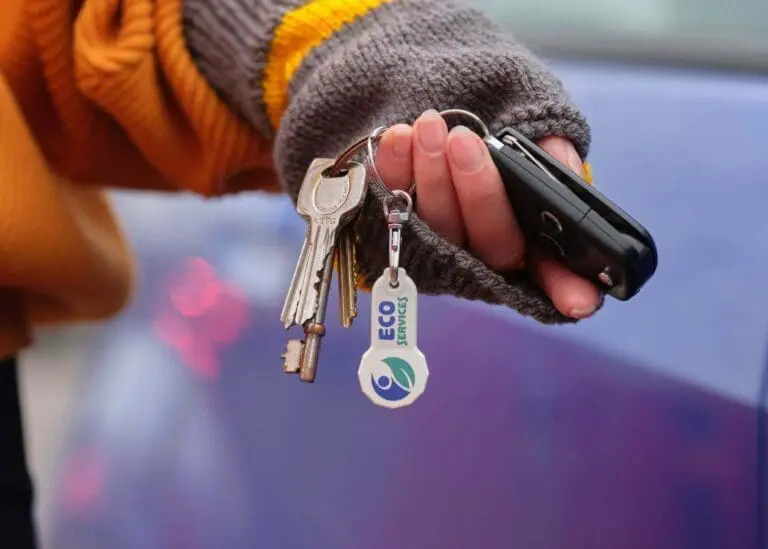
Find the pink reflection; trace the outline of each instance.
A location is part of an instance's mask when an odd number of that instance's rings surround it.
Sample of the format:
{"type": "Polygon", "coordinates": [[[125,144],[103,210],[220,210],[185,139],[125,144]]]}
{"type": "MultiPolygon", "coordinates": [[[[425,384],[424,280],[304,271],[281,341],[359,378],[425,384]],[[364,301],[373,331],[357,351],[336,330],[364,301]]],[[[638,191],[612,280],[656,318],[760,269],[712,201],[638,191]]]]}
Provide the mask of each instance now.
{"type": "Polygon", "coordinates": [[[195,257],[186,259],[182,274],[171,278],[169,293],[171,303],[178,312],[187,317],[199,317],[216,305],[222,290],[222,284],[217,280],[215,270],[212,265],[201,258],[195,257]]]}
{"type": "Polygon", "coordinates": [[[176,350],[183,361],[195,374],[205,378],[213,378],[219,374],[221,368],[219,353],[238,339],[249,319],[248,304],[244,293],[236,286],[220,281],[213,266],[202,258],[195,257],[185,260],[181,272],[171,276],[168,286],[168,300],[161,299],[154,320],[154,329],[156,336],[176,350]]]}
{"type": "Polygon", "coordinates": [[[74,514],[82,516],[95,512],[100,505],[100,497],[106,486],[106,461],[101,453],[92,449],[83,449],[71,456],[64,470],[61,482],[61,504],[64,509],[74,514]]]}

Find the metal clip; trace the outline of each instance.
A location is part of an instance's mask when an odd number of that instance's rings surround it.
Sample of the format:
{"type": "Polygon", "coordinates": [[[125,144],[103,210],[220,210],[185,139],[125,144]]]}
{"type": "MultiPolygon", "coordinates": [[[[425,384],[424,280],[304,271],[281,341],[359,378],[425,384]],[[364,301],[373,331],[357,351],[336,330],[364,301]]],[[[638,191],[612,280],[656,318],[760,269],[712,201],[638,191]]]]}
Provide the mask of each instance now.
{"type": "Polygon", "coordinates": [[[411,197],[407,192],[400,190],[394,190],[391,196],[384,202],[384,212],[387,222],[389,234],[389,262],[390,286],[394,288],[399,286],[398,274],[400,263],[400,257],[402,237],[402,227],[407,224],[413,211],[413,201],[411,197]],[[390,209],[389,203],[396,200],[401,200],[405,202],[405,210],[395,209],[390,209]]]}

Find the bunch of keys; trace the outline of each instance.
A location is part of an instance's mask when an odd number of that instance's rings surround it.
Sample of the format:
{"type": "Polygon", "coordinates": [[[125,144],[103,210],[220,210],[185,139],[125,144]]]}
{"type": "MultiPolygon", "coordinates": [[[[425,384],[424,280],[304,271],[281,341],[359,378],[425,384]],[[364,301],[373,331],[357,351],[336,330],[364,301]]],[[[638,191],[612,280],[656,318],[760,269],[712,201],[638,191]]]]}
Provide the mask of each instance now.
{"type": "MultiPolygon", "coordinates": [[[[379,128],[370,135],[354,144],[336,159],[318,159],[313,162],[300,189],[297,210],[310,224],[281,317],[286,329],[297,324],[304,329],[306,341],[291,340],[283,356],[285,372],[298,373],[303,381],[314,382],[321,340],[325,332],[324,321],[334,262],[338,264],[342,326],[349,327],[357,314],[355,240],[352,222],[361,209],[367,193],[368,171],[387,194],[384,211],[389,229],[389,266],[372,288],[371,346],[363,356],[358,372],[361,389],[375,403],[386,408],[399,408],[413,403],[424,391],[429,374],[425,359],[417,345],[417,293],[415,285],[399,263],[402,228],[414,209],[410,193],[387,191],[375,167],[373,143],[387,128],[379,128]],[[367,168],[351,160],[366,143],[368,152],[367,168]],[[391,206],[398,202],[405,205],[402,210],[391,206]]],[[[655,272],[658,260],[655,243],[647,229],[571,171],[513,128],[507,128],[493,136],[485,124],[472,112],[452,109],[441,112],[442,116],[458,115],[472,120],[482,131],[482,137],[499,171],[506,191],[528,243],[555,257],[574,272],[590,280],[606,294],[623,301],[633,298],[655,272]]]]}
{"type": "Polygon", "coordinates": [[[367,191],[366,169],[360,164],[320,158],[312,163],[301,186],[297,202],[297,212],[310,222],[280,318],[286,329],[296,325],[303,327],[306,340],[290,340],[283,356],[283,370],[288,373],[298,373],[302,381],[311,382],[315,380],[320,344],[325,332],[325,316],[333,271],[334,259],[338,260],[342,323],[348,327],[356,315],[354,236],[343,230],[352,222],[362,207],[367,191]]]}
{"type": "MultiPolygon", "coordinates": [[[[373,143],[387,128],[378,128],[370,135],[354,144],[336,159],[316,159],[311,165],[301,186],[297,202],[297,212],[308,221],[308,229],[280,317],[286,329],[298,325],[304,330],[305,340],[290,340],[283,355],[283,370],[287,373],[298,373],[302,381],[311,382],[315,380],[321,342],[326,330],[325,318],[334,264],[337,264],[341,322],[344,327],[350,327],[357,314],[355,239],[353,222],[362,208],[368,188],[367,170],[364,166],[351,160],[363,146],[368,145],[368,167],[376,183],[386,189],[375,167],[373,143]]],[[[372,288],[371,348],[363,355],[358,373],[362,391],[377,405],[392,409],[410,405],[424,392],[429,373],[424,355],[417,347],[417,288],[400,264],[401,231],[412,213],[413,203],[409,194],[402,191],[387,192],[388,196],[383,208],[389,231],[389,266],[372,288]]]]}

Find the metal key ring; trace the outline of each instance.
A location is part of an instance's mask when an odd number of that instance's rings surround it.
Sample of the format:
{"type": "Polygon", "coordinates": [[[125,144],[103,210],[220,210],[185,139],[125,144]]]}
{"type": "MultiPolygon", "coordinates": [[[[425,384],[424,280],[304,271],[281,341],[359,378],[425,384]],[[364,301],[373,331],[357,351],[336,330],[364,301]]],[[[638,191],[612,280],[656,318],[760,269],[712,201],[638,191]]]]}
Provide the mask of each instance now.
{"type": "MultiPolygon", "coordinates": [[[[374,141],[379,140],[388,127],[378,127],[368,136],[367,143],[367,149],[368,163],[377,183],[382,190],[391,195],[397,195],[397,192],[393,192],[388,189],[378,171],[375,160],[375,153],[373,145],[374,141]]],[[[480,136],[484,139],[491,135],[488,127],[480,117],[469,111],[462,109],[445,109],[438,114],[445,119],[450,116],[462,116],[470,119],[480,128],[483,134],[480,136]]],[[[409,206],[412,211],[413,205],[413,201],[416,190],[416,184],[412,183],[407,192],[410,201],[409,206]]]]}
{"type": "MultiPolygon", "coordinates": [[[[368,139],[367,150],[367,160],[376,182],[380,189],[391,196],[397,196],[398,191],[393,191],[387,188],[377,169],[375,160],[376,154],[373,145],[374,141],[380,140],[384,132],[390,128],[384,127],[379,127],[371,133],[368,139]]],[[[415,183],[412,183],[408,189],[407,193],[412,202],[416,189],[415,183]]],[[[402,193],[407,191],[399,191],[402,193]]]]}
{"type": "Polygon", "coordinates": [[[375,178],[375,181],[383,191],[389,192],[378,171],[375,160],[374,141],[376,140],[380,140],[384,133],[388,128],[383,126],[382,127],[376,128],[368,137],[366,141],[367,145],[367,163],[375,178]]]}
{"type": "Polygon", "coordinates": [[[346,165],[358,154],[361,149],[367,145],[370,147],[370,143],[373,137],[378,140],[387,128],[385,125],[381,127],[377,128],[372,133],[361,138],[352,144],[337,157],[336,160],[329,170],[329,175],[332,177],[338,177],[343,171],[346,165]]]}
{"type": "Polygon", "coordinates": [[[480,117],[469,111],[461,109],[448,109],[440,112],[439,114],[444,118],[448,116],[462,116],[471,119],[483,132],[482,138],[488,138],[491,134],[488,127],[480,117]]]}
{"type": "MultiPolygon", "coordinates": [[[[380,126],[368,135],[351,144],[347,149],[338,156],[335,162],[329,170],[330,177],[337,177],[343,172],[344,168],[359,152],[361,148],[366,147],[369,167],[375,178],[375,182],[382,190],[391,195],[393,194],[385,185],[380,175],[376,166],[375,157],[374,143],[380,140],[384,133],[390,127],[386,126],[380,126]]],[[[481,137],[486,138],[491,135],[488,126],[484,123],[480,117],[469,111],[461,109],[447,109],[438,113],[444,118],[451,116],[462,116],[471,120],[480,128],[483,134],[481,137]]],[[[412,184],[407,191],[410,199],[415,193],[415,184],[412,184]]]]}
{"type": "MultiPolygon", "coordinates": [[[[352,144],[338,156],[335,162],[329,169],[329,175],[332,177],[338,177],[343,171],[345,166],[359,153],[362,148],[366,147],[367,151],[367,163],[370,170],[374,176],[375,182],[383,192],[391,196],[395,194],[386,187],[380,175],[376,166],[374,144],[379,141],[389,126],[380,126],[372,131],[369,135],[361,138],[352,144]]],[[[415,184],[412,184],[408,191],[412,196],[415,191],[415,184]]]]}
{"type": "MultiPolygon", "coordinates": [[[[390,191],[386,186],[376,167],[375,154],[373,143],[381,139],[384,132],[390,128],[383,126],[374,130],[367,138],[367,158],[369,167],[375,178],[376,182],[382,190],[392,196],[396,196],[397,192],[390,191]]],[[[445,109],[438,114],[445,119],[450,116],[462,116],[471,120],[475,123],[482,132],[481,137],[484,139],[491,136],[490,130],[480,117],[469,111],[462,109],[445,109]]],[[[410,201],[409,206],[412,210],[416,191],[416,184],[413,182],[407,191],[410,201]]]]}

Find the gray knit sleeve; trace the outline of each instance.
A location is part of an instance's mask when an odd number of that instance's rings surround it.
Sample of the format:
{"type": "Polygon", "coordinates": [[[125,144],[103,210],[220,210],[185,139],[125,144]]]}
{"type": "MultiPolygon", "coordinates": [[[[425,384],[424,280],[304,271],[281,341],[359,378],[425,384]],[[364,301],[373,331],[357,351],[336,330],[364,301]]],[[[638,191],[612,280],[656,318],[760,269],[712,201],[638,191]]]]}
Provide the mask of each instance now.
{"type": "MultiPolygon", "coordinates": [[[[202,72],[233,108],[275,143],[275,159],[280,178],[293,198],[313,157],[334,156],[354,140],[380,125],[413,121],[426,109],[464,108],[478,114],[496,130],[510,124],[533,140],[553,134],[570,138],[582,156],[586,156],[590,139],[589,126],[563,90],[562,84],[534,56],[475,9],[453,0],[395,0],[381,5],[343,26],[340,30],[312,49],[290,79],[287,103],[278,124],[271,122],[263,84],[270,53],[270,37],[285,14],[305,3],[299,0],[185,0],[185,26],[188,45],[202,72]]],[[[545,323],[567,322],[524,272],[495,274],[469,252],[458,248],[439,236],[415,215],[404,231],[403,263],[422,291],[506,305],[545,323]]],[[[373,185],[358,225],[360,270],[370,285],[381,273],[387,264],[387,232],[381,208],[383,196],[373,185]]]]}

